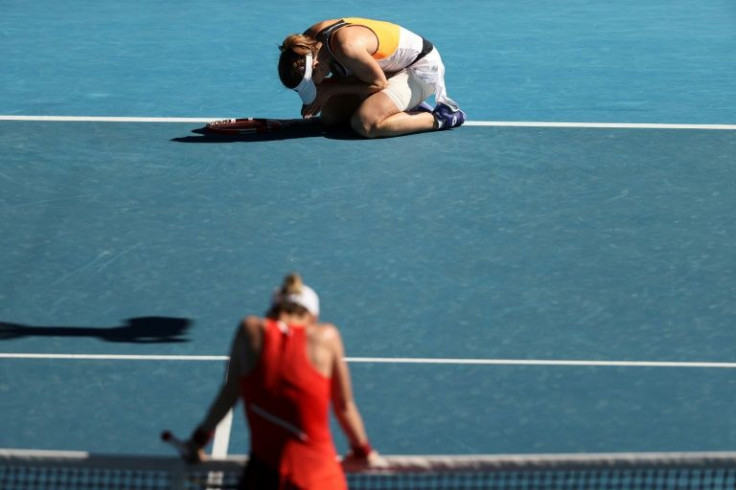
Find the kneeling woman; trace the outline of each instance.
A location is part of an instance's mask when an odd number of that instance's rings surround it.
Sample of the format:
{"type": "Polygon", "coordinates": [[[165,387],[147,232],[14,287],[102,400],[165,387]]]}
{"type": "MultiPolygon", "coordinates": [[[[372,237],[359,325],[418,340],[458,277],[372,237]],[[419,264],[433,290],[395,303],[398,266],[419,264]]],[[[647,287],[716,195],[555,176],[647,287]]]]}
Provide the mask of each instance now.
{"type": "Polygon", "coordinates": [[[447,96],[444,79],[445,68],[438,51],[429,41],[402,27],[388,22],[361,18],[345,18],[321,21],[300,34],[289,35],[283,42],[278,66],[280,79],[285,86],[298,92],[303,101],[302,116],[308,118],[320,114],[323,125],[330,126],[349,125],[360,135],[366,137],[385,137],[461,126],[465,120],[465,115],[454,101],[447,96]],[[423,102],[433,94],[437,103],[434,109],[423,102]]]}

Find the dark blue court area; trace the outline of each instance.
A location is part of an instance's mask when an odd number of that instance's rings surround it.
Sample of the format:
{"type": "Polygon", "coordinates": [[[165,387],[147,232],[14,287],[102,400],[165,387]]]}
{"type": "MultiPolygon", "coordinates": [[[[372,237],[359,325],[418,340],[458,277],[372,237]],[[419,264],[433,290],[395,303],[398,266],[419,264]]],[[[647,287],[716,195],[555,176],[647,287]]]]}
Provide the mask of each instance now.
{"type": "MultiPolygon", "coordinates": [[[[422,7],[380,0],[369,5],[331,1],[257,4],[246,2],[7,2],[0,24],[0,347],[0,448],[82,450],[101,453],[172,454],[157,438],[164,427],[185,435],[200,420],[224,373],[230,339],[241,316],[264,313],[273,288],[287,272],[297,269],[322,296],[322,318],[341,327],[359,404],[374,445],[384,454],[453,454],[733,450],[736,440],[736,356],[736,84],[736,8],[731,1],[571,2],[421,2],[422,7]],[[471,124],[452,131],[370,141],[343,132],[287,131],[264,137],[207,137],[190,132],[203,124],[175,118],[298,117],[298,96],[280,87],[275,67],[280,40],[320,19],[345,15],[387,18],[431,38],[445,59],[449,92],[467,112],[471,124]],[[558,128],[534,123],[577,122],[578,127],[558,128]],[[623,127],[588,128],[585,123],[623,123],[623,127]],[[113,123],[94,116],[132,118],[113,123]],[[687,128],[665,129],[662,124],[688,124],[687,128]],[[99,358],[62,358],[71,353],[99,358]]],[[[228,452],[247,453],[248,434],[238,410],[228,452]]]]}

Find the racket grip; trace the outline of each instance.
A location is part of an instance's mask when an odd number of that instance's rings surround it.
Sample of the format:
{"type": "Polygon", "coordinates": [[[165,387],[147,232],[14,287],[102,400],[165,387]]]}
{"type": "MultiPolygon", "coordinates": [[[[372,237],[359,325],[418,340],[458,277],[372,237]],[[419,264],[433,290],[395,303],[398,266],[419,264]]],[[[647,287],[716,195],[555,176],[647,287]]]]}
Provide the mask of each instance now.
{"type": "Polygon", "coordinates": [[[188,461],[193,460],[193,452],[189,445],[184,441],[180,439],[171,432],[166,430],[161,433],[161,440],[166,443],[172,446],[179,454],[182,458],[188,461]]]}

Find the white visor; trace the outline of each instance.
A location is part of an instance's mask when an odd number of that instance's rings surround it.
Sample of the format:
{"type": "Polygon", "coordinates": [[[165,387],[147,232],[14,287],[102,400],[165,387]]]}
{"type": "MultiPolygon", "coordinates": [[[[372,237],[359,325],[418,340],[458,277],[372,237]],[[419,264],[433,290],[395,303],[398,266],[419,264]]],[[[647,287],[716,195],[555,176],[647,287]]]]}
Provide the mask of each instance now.
{"type": "Polygon", "coordinates": [[[315,100],[317,91],[316,86],[312,80],[312,66],[313,58],[311,53],[306,54],[305,68],[305,72],[303,77],[299,84],[294,89],[300,96],[304,104],[310,104],[315,100]]]}
{"type": "Polygon", "coordinates": [[[278,289],[274,291],[272,299],[272,304],[276,304],[282,302],[294,303],[304,307],[306,309],[313,315],[318,318],[320,310],[319,302],[319,298],[316,292],[308,286],[302,285],[300,293],[283,296],[282,297],[278,289]]]}

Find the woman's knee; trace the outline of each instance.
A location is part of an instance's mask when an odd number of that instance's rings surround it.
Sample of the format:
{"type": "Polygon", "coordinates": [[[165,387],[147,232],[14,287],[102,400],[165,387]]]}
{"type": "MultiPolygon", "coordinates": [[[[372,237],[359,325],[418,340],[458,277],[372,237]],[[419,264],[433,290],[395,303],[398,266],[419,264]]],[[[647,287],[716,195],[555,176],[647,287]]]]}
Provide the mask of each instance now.
{"type": "Polygon", "coordinates": [[[380,126],[380,121],[374,118],[368,118],[359,111],[352,116],[350,123],[353,130],[359,135],[366,138],[373,138],[377,136],[380,126]]]}
{"type": "Polygon", "coordinates": [[[373,138],[382,136],[387,123],[391,117],[401,112],[399,108],[392,98],[384,92],[379,92],[374,94],[365,101],[352,116],[350,122],[352,129],[358,134],[367,138],[373,138]]]}

